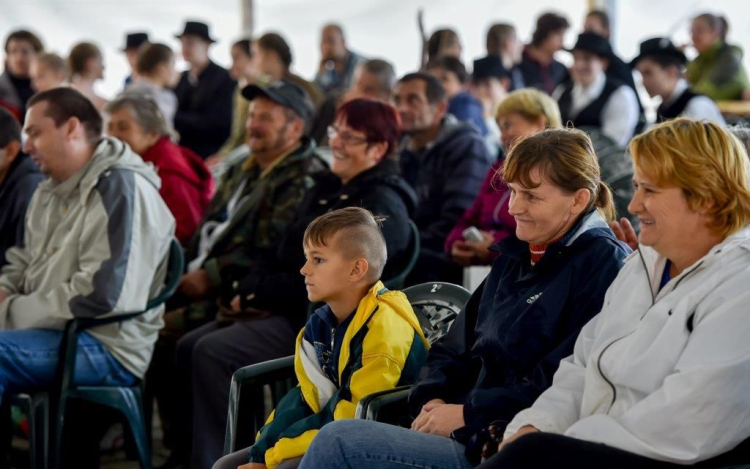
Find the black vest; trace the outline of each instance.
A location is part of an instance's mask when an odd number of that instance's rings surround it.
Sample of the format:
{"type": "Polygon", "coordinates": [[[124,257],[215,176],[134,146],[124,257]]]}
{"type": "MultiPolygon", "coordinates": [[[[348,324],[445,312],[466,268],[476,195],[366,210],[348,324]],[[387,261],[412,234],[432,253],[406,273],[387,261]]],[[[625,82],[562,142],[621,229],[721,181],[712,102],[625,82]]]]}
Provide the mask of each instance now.
{"type": "Polygon", "coordinates": [[[573,118],[571,117],[573,104],[572,95],[574,84],[571,80],[564,85],[564,90],[558,101],[562,119],[564,124],[571,122],[575,128],[585,126],[598,127],[602,127],[601,116],[604,107],[612,94],[621,86],[626,86],[621,82],[607,77],[605,83],[602,93],[597,98],[584,108],[573,118]]]}
{"type": "Polygon", "coordinates": [[[695,93],[688,87],[673,103],[667,106],[663,102],[659,107],[657,111],[657,118],[658,122],[674,119],[682,114],[690,101],[694,98],[702,95],[695,93]]]}

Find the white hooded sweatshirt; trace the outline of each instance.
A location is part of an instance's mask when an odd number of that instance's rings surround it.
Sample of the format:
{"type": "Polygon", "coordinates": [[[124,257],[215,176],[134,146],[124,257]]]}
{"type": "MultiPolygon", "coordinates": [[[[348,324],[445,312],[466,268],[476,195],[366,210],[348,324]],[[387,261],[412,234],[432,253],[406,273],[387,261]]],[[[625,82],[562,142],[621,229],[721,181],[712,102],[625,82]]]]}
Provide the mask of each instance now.
{"type": "Polygon", "coordinates": [[[551,387],[539,397],[532,407],[519,413],[507,427],[505,437],[510,436],[523,426],[532,425],[540,430],[604,444],[654,459],[681,464],[692,464],[726,453],[750,436],[750,229],[746,228],[728,237],[700,260],[658,290],[667,259],[644,245],[631,256],[607,292],[602,312],[586,325],[577,339],[573,355],[562,361],[551,387]]]}

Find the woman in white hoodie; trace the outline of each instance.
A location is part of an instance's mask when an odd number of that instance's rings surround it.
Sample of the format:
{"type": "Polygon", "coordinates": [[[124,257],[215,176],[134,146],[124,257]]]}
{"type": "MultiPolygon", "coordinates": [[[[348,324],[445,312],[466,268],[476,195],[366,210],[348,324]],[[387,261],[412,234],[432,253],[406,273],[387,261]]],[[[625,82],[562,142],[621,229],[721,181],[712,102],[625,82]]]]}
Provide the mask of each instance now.
{"type": "Polygon", "coordinates": [[[574,354],[561,362],[552,386],[539,397],[532,407],[519,413],[507,427],[499,453],[480,467],[493,469],[570,467],[583,468],[672,468],[701,463],[699,467],[720,467],[747,461],[750,426],[750,232],[750,165],[745,149],[737,139],[713,123],[678,119],[658,125],[632,141],[629,148],[634,160],[636,191],[628,209],[641,219],[640,248],[630,258],[608,290],[601,313],[586,325],[577,339],[574,354]]]}

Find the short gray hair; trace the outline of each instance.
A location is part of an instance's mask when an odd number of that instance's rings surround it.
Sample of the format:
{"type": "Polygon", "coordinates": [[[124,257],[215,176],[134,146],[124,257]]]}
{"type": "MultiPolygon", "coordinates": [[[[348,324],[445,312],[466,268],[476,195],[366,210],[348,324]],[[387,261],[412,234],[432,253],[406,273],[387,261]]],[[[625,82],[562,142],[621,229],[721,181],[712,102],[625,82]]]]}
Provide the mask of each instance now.
{"type": "Polygon", "coordinates": [[[145,132],[175,138],[175,132],[167,122],[164,116],[153,97],[147,94],[139,92],[124,92],[106,106],[105,110],[109,115],[124,108],[130,109],[133,117],[137,124],[143,128],[145,132]]]}
{"type": "Polygon", "coordinates": [[[729,126],[727,130],[738,139],[743,145],[749,157],[750,155],[750,127],[744,124],[737,124],[735,125],[729,126]]]}
{"type": "Polygon", "coordinates": [[[397,78],[394,68],[388,61],[381,59],[371,59],[363,63],[361,67],[366,71],[378,77],[382,89],[385,93],[390,94],[395,86],[397,78]]]}

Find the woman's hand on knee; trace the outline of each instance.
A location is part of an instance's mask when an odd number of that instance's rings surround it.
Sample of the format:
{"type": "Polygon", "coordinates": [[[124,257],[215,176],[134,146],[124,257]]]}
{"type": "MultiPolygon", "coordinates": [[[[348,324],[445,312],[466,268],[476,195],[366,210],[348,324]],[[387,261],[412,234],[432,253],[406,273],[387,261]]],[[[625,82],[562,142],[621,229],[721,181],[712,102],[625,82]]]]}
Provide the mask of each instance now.
{"type": "Polygon", "coordinates": [[[427,411],[424,407],[422,412],[412,425],[412,429],[419,432],[437,435],[447,437],[455,430],[465,425],[463,414],[463,405],[443,404],[434,407],[427,411]]]}
{"type": "Polygon", "coordinates": [[[529,425],[525,425],[527,426],[522,427],[514,434],[508,438],[504,439],[500,444],[498,448],[498,452],[502,451],[505,446],[509,444],[526,434],[540,432],[536,427],[529,425]]]}

